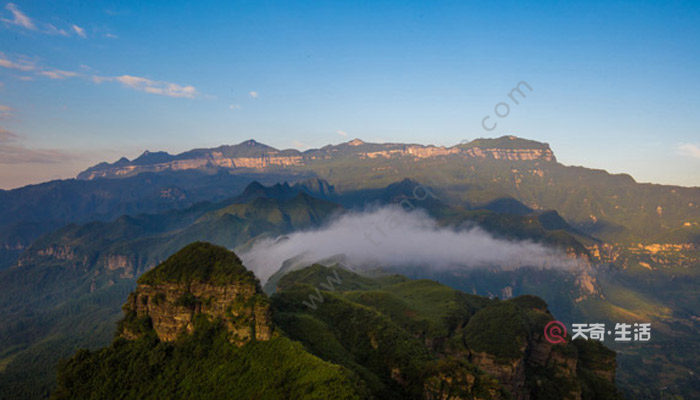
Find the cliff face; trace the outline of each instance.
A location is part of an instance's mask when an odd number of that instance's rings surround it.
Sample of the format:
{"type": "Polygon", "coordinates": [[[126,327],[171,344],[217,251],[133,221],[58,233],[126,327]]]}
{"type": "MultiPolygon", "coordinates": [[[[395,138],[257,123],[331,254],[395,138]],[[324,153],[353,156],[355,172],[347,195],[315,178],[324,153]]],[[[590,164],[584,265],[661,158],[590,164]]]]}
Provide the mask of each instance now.
{"type": "MultiPolygon", "coordinates": [[[[231,342],[241,345],[251,340],[269,340],[272,334],[269,307],[264,298],[256,291],[254,286],[246,286],[228,285],[220,286],[203,283],[194,283],[189,285],[172,284],[150,285],[141,285],[130,295],[123,309],[128,314],[133,314],[137,319],[144,318],[150,319],[153,329],[160,340],[170,342],[176,340],[180,334],[193,334],[196,318],[203,315],[210,320],[221,320],[229,332],[231,342]]],[[[134,339],[140,336],[138,332],[131,331],[126,325],[120,335],[128,339],[134,339]]]]}
{"type": "Polygon", "coordinates": [[[539,337],[528,341],[522,349],[522,356],[513,360],[505,361],[485,352],[473,352],[467,356],[470,362],[497,379],[503,384],[515,399],[520,400],[536,399],[540,397],[539,393],[550,390],[547,386],[552,384],[550,380],[544,381],[538,378],[532,379],[533,371],[546,371],[546,375],[551,379],[557,380],[562,389],[559,399],[580,400],[584,398],[583,394],[582,375],[591,373],[610,387],[614,387],[616,362],[614,352],[596,348],[598,358],[593,362],[589,361],[583,354],[582,346],[587,346],[591,344],[576,342],[568,348],[560,345],[552,345],[539,337]]]}
{"type": "Polygon", "coordinates": [[[306,167],[318,161],[326,161],[346,157],[353,157],[359,159],[389,159],[404,158],[416,160],[453,156],[467,158],[519,161],[556,161],[553,153],[547,144],[524,140],[511,136],[495,139],[478,139],[470,143],[448,147],[441,146],[391,143],[382,144],[366,143],[358,139],[338,145],[309,150],[302,152],[295,150],[279,150],[250,140],[234,146],[224,146],[214,149],[193,150],[179,155],[170,155],[166,153],[152,153],[146,152],[140,157],[132,161],[122,159],[112,164],[102,163],[79,174],[78,179],[112,178],[132,176],[144,172],[153,172],[187,170],[205,170],[215,168],[265,170],[271,168],[306,167]]]}
{"type": "Polygon", "coordinates": [[[161,341],[174,342],[180,335],[193,333],[198,319],[205,318],[209,321],[220,323],[226,328],[230,342],[240,346],[252,340],[269,340],[272,335],[272,326],[268,301],[254,277],[247,271],[240,271],[242,267],[233,254],[222,248],[204,243],[196,243],[185,248],[143,276],[136,289],[129,297],[123,308],[126,315],[121,325],[119,335],[127,339],[137,339],[151,328],[161,341]]]}

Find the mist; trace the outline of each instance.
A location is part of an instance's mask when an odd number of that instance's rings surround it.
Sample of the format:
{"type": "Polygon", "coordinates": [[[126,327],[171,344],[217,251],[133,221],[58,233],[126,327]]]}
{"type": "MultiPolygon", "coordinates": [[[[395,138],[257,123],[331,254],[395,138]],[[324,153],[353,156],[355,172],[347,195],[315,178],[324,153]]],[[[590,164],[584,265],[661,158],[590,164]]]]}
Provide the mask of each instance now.
{"type": "Polygon", "coordinates": [[[418,267],[435,270],[467,268],[490,268],[508,270],[524,267],[570,269],[580,264],[580,260],[568,258],[563,251],[528,241],[512,241],[495,238],[477,226],[459,230],[449,227],[440,227],[434,220],[421,210],[406,211],[399,207],[390,206],[362,212],[352,212],[343,214],[319,229],[295,232],[278,238],[258,240],[250,249],[238,254],[244,263],[264,283],[288,260],[295,258],[294,266],[301,267],[342,255],[344,265],[357,269],[376,267],[418,267]]]}

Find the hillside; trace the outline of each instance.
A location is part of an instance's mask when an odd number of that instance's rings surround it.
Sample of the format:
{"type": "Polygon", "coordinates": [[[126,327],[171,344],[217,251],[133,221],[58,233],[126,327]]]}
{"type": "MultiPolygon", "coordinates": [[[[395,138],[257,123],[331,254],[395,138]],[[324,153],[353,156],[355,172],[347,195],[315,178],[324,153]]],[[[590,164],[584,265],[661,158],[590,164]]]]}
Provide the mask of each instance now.
{"type": "Polygon", "coordinates": [[[552,319],[544,302],[534,297],[522,297],[503,302],[464,294],[431,281],[412,281],[402,277],[366,278],[353,273],[317,265],[283,276],[279,291],[269,300],[241,266],[235,254],[205,243],[191,244],[145,275],[125,306],[125,315],[112,346],[94,351],[80,350],[74,357],[61,363],[54,399],[91,398],[159,398],[167,393],[167,397],[207,399],[219,398],[322,399],[328,398],[437,399],[542,399],[547,398],[620,399],[614,386],[615,354],[596,343],[579,341],[555,346],[542,341],[543,324],[552,319]],[[306,306],[313,287],[331,283],[328,277],[337,276],[336,284],[319,293],[323,298],[318,305],[306,306]],[[249,321],[254,309],[256,322],[248,324],[254,336],[240,336],[241,322],[249,321]],[[173,298],[171,284],[183,289],[190,302],[173,298]],[[270,306],[271,322],[261,322],[258,312],[265,313],[270,306]],[[260,325],[265,327],[274,334],[258,335],[260,325]],[[203,284],[208,295],[195,294],[203,284]],[[181,321],[176,329],[164,321],[181,321]]]}
{"type": "Polygon", "coordinates": [[[156,213],[176,209],[183,209],[204,201],[216,202],[237,195],[249,184],[254,181],[270,184],[286,180],[292,181],[303,178],[288,174],[230,174],[226,172],[212,173],[190,170],[154,174],[147,173],[122,179],[58,180],[7,191],[0,189],[0,266],[0,270],[14,265],[21,253],[31,245],[33,241],[42,235],[71,223],[85,223],[95,221],[110,221],[123,215],[135,215],[143,213],[156,213]]]}

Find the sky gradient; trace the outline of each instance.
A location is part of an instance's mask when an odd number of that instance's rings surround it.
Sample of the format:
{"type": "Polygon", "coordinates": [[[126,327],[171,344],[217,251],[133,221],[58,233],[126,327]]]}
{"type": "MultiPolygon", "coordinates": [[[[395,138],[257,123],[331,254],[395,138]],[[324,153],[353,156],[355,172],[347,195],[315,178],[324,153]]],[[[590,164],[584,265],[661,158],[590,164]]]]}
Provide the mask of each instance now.
{"type": "Polygon", "coordinates": [[[52,179],[71,177],[96,162],[136,157],[146,149],[177,153],[193,148],[233,144],[252,138],[278,148],[311,148],[353,139],[449,145],[480,137],[495,137],[511,134],[549,143],[561,163],[630,173],[637,181],[700,186],[700,16],[700,2],[432,2],[219,2],[193,5],[178,1],[158,2],[39,2],[17,1],[0,4],[0,188],[11,188],[52,179]],[[507,95],[522,80],[534,89],[516,105],[507,95]],[[501,102],[509,103],[509,115],[498,118],[493,107],[501,102]],[[498,125],[491,131],[483,129],[481,120],[488,115],[498,125]]]}

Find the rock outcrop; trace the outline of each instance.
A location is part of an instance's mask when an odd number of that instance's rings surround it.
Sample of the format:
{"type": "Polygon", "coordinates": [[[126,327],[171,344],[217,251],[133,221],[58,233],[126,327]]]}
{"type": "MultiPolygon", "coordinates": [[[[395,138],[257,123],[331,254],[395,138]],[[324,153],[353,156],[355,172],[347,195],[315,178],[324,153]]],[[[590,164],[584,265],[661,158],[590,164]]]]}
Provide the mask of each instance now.
{"type": "Polygon", "coordinates": [[[126,339],[135,339],[152,329],[161,341],[172,342],[182,335],[193,333],[199,319],[204,318],[208,321],[222,324],[227,329],[231,343],[242,345],[252,340],[269,340],[273,332],[268,301],[254,275],[245,269],[235,254],[223,248],[206,243],[197,242],[186,247],[140,278],[136,289],[129,297],[123,308],[125,315],[119,334],[126,339]]]}

